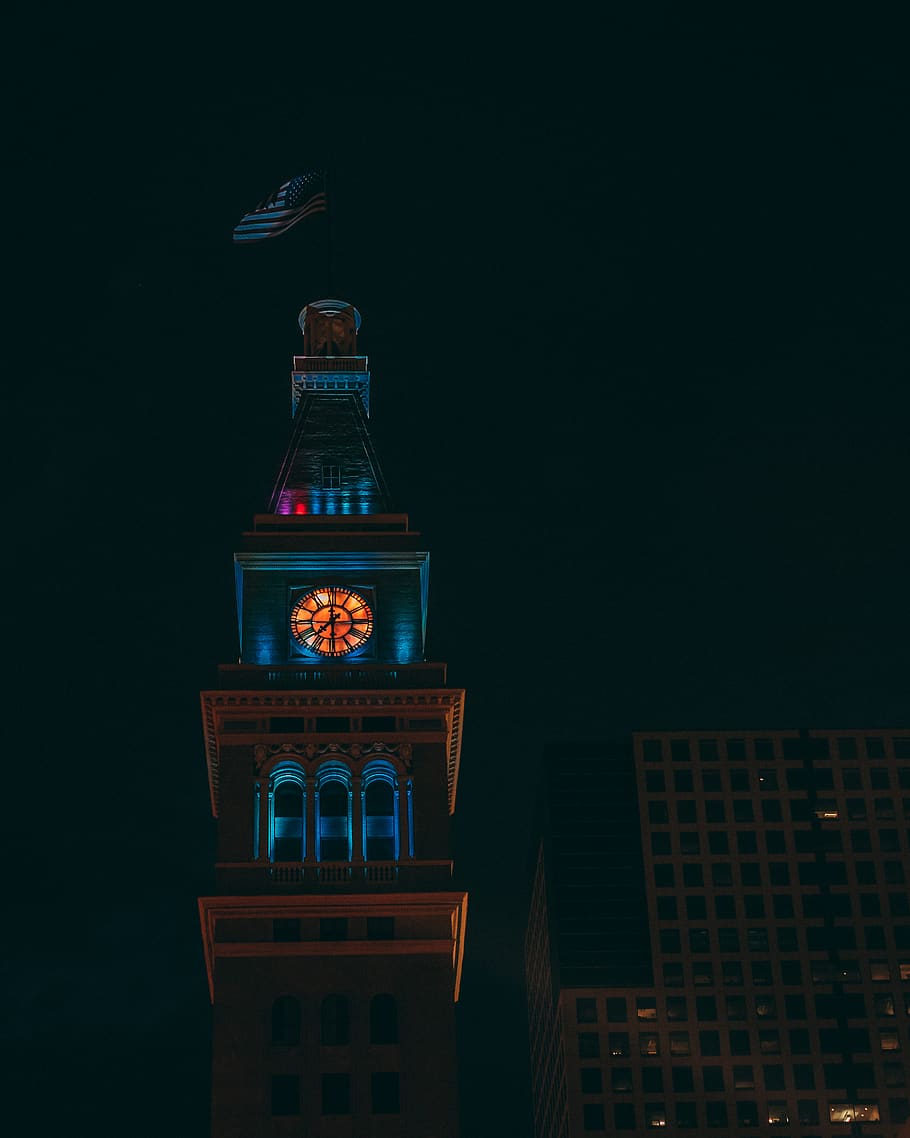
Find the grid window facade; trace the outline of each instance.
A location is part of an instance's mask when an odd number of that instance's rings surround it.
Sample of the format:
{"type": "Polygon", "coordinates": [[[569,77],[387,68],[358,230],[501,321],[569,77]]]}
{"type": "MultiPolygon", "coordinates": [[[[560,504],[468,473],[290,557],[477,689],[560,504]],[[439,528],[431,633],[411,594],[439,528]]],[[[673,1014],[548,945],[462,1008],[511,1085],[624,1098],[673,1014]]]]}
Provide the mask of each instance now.
{"type": "MultiPolygon", "coordinates": [[[[654,988],[579,993],[597,1007],[597,1055],[591,1041],[582,1045],[592,1072],[575,1080],[584,1100],[584,1113],[569,1104],[569,1132],[649,1134],[656,1128],[726,1137],[739,1132],[798,1134],[803,1138],[847,1134],[856,1123],[875,1138],[902,1124],[910,1112],[910,858],[910,732],[770,732],[636,736],[640,824],[651,930],[654,988]]],[[[580,1034],[595,1034],[589,1017],[573,1027],[580,1034]]]]}

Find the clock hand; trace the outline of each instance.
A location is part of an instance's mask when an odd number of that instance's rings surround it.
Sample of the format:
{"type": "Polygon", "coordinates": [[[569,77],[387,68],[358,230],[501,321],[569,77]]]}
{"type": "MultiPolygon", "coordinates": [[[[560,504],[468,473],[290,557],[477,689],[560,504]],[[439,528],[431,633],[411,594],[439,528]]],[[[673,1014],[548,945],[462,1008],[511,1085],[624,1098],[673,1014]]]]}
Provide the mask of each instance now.
{"type": "Polygon", "coordinates": [[[331,632],[334,633],[334,625],[339,618],[333,609],[331,609],[328,619],[320,625],[313,627],[317,633],[322,633],[327,628],[331,627],[331,632]]]}

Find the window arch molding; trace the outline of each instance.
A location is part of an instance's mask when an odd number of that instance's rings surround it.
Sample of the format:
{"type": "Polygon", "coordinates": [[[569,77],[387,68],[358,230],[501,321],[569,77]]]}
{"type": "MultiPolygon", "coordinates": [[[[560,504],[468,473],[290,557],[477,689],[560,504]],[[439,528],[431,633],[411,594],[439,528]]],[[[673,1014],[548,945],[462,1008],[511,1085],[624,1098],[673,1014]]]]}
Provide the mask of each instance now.
{"type": "Polygon", "coordinates": [[[299,763],[285,760],[274,765],[268,776],[268,857],[271,862],[302,861],[306,854],[306,802],[307,784],[305,771],[299,763]]]}
{"type": "Polygon", "coordinates": [[[314,775],[316,808],[315,854],[318,861],[350,861],[352,855],[353,815],[353,779],[351,771],[347,765],[337,760],[328,760],[319,765],[314,775]]]}
{"type": "Polygon", "coordinates": [[[389,760],[376,758],[366,763],[361,771],[360,792],[361,833],[363,854],[365,861],[398,861],[400,854],[399,804],[400,792],[400,773],[389,760]]]}

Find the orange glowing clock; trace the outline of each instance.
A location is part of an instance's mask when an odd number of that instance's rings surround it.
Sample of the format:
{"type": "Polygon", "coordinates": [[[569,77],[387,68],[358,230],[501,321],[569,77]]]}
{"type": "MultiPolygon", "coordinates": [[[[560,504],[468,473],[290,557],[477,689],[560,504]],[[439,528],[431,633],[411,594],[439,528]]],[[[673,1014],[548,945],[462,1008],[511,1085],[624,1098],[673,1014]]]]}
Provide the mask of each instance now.
{"type": "Polygon", "coordinates": [[[340,656],[351,652],[365,644],[373,632],[373,614],[366,600],[356,592],[345,587],[327,586],[314,589],[295,600],[291,611],[290,626],[293,637],[304,648],[326,656],[340,656]]]}

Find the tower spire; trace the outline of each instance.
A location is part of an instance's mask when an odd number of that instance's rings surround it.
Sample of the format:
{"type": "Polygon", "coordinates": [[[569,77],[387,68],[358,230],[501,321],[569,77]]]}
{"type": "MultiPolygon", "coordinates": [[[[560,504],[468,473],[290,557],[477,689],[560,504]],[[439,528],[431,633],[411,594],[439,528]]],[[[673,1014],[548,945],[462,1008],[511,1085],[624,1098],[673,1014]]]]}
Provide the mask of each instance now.
{"type": "Polygon", "coordinates": [[[279,515],[343,514],[348,515],[386,514],[390,509],[388,490],[367,427],[370,408],[370,376],[367,357],[357,353],[357,336],[362,320],[357,308],[344,300],[324,299],[305,305],[298,318],[304,339],[303,355],[295,355],[291,383],[291,396],[294,427],[269,505],[269,512],[279,515]]]}

